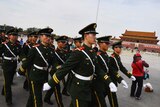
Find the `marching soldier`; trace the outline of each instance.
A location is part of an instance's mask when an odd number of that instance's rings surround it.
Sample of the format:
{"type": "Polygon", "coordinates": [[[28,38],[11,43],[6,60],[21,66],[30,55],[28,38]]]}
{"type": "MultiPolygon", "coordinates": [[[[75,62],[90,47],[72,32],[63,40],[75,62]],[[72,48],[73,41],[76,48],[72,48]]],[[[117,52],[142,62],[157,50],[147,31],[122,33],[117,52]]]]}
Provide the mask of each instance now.
{"type": "Polygon", "coordinates": [[[92,84],[93,76],[95,75],[99,76],[103,79],[106,84],[109,84],[110,89],[113,91],[117,91],[117,89],[116,87],[111,81],[107,74],[102,71],[99,67],[96,53],[93,51],[92,46],[95,42],[97,32],[95,31],[96,27],[96,23],[92,23],[81,30],[80,29],[79,34],[81,34],[83,39],[84,39],[83,46],[72,52],[72,53],[65,63],[59,68],[57,72],[55,72],[52,78],[49,82],[44,84],[43,89],[43,90],[47,90],[59,83],[61,79],[63,79],[65,75],[69,74],[67,73],[72,73],[72,78],[69,79],[69,81],[67,89],[71,96],[71,103],[70,107],[92,107],[94,104],[94,102],[92,102],[95,97],[91,96],[93,95],[92,89],[93,91],[92,84]]]}
{"type": "MultiPolygon", "coordinates": [[[[109,66],[111,66],[111,71],[115,71],[119,72],[120,71],[124,73],[127,77],[132,79],[132,81],[135,81],[136,79],[123,65],[120,58],[120,54],[122,50],[121,51],[122,47],[122,41],[119,41],[112,44],[112,49],[114,50],[113,54],[109,57],[109,66]]],[[[116,105],[115,103],[115,107],[119,107],[118,106],[117,96],[116,93],[112,93],[113,100],[114,99],[117,103],[116,105]]],[[[115,78],[112,78],[112,80],[116,85],[117,86],[118,86],[117,81],[115,78]]]]}
{"type": "MultiPolygon", "coordinates": [[[[122,83],[123,87],[128,88],[128,85],[127,84],[119,74],[119,73],[115,71],[111,71],[111,69],[109,69],[113,66],[109,66],[109,57],[106,51],[107,51],[110,43],[110,40],[111,36],[102,36],[104,37],[97,38],[98,44],[100,49],[99,49],[97,53],[98,57],[98,61],[100,65],[100,66],[107,74],[108,75],[110,76],[111,80],[114,79],[115,79],[119,82],[117,83],[122,83]]],[[[106,87],[104,83],[100,78],[96,78],[94,81],[95,91],[96,92],[99,99],[97,99],[97,103],[99,100],[99,105],[100,103],[101,107],[107,107],[105,99],[106,95],[108,95],[108,97],[110,104],[111,107],[117,107],[117,102],[118,104],[117,100],[112,97],[112,93],[109,89],[109,87],[106,87]]]]}
{"type": "Polygon", "coordinates": [[[18,41],[17,43],[18,30],[15,28],[12,29],[7,32],[7,34],[9,38],[9,42],[5,43],[5,42],[0,45],[0,54],[3,58],[2,69],[3,69],[4,79],[4,86],[2,90],[2,94],[6,95],[5,96],[7,105],[11,105],[12,103],[12,96],[11,83],[12,85],[14,75],[16,71],[17,65],[17,56],[20,55],[21,51],[21,46],[18,41]]]}
{"type": "Polygon", "coordinates": [[[26,70],[30,65],[31,67],[29,75],[30,85],[31,83],[30,89],[30,93],[28,101],[26,107],[41,107],[43,106],[42,99],[42,91],[43,85],[47,80],[48,82],[48,67],[53,64],[55,60],[54,56],[54,52],[53,51],[50,47],[49,40],[50,42],[50,36],[53,30],[50,28],[43,28],[45,29],[41,29],[38,33],[40,36],[41,44],[38,45],[40,46],[36,46],[31,49],[30,50],[27,56],[27,58],[23,63],[18,72],[19,74],[24,75],[26,71],[26,70]]]}
{"type": "MultiPolygon", "coordinates": [[[[70,55],[70,51],[67,49],[65,49],[68,42],[68,37],[66,36],[60,36],[60,37],[56,39],[57,43],[57,49],[55,50],[55,54],[57,58],[58,62],[58,66],[60,66],[65,63],[65,62],[69,56],[70,55]]],[[[67,86],[65,79],[66,78],[62,79],[62,80],[64,87],[62,91],[63,96],[64,95],[69,96],[68,92],[67,94],[66,84],[67,86]]]]}
{"type": "MultiPolygon", "coordinates": [[[[31,33],[27,35],[28,39],[24,44],[22,50],[21,58],[22,62],[26,60],[29,50],[34,46],[38,44],[36,43],[38,36],[36,31],[32,32],[31,33]]],[[[26,75],[26,78],[23,85],[23,87],[27,92],[29,89],[29,85],[28,87],[29,83],[29,81],[28,74],[29,76],[30,67],[28,67],[27,71],[25,75],[26,75]]]]}
{"type": "MultiPolygon", "coordinates": [[[[57,60],[57,64],[56,66],[57,68],[64,64],[67,59],[67,57],[68,51],[67,51],[64,49],[66,46],[67,41],[68,37],[66,36],[61,36],[56,39],[57,43],[57,49],[55,51],[56,58],[57,60]]],[[[60,84],[57,84],[55,88],[54,86],[55,94],[55,98],[57,102],[58,106],[58,107],[62,107],[64,106],[62,100],[62,95],[60,91],[61,91],[60,84]]],[[[50,99],[53,92],[53,89],[49,89],[51,90],[47,91],[46,95],[44,99],[44,101],[51,105],[52,105],[52,101],[51,103],[50,99]]],[[[62,92],[63,94],[68,95],[67,90],[64,88],[64,89],[62,92]]],[[[53,70],[50,72],[51,74],[52,77],[53,75],[56,71],[58,69],[54,69],[56,70],[53,70]]],[[[64,87],[65,87],[66,84],[64,83],[64,87]]],[[[62,79],[64,80],[66,79],[62,79]]],[[[62,81],[64,82],[66,81],[62,81]]]]}

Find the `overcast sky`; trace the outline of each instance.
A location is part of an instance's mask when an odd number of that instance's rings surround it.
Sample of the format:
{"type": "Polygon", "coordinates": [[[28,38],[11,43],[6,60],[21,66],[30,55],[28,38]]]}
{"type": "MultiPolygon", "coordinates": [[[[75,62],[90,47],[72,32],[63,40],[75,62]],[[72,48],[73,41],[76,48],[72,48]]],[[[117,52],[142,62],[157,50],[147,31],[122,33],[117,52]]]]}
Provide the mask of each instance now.
{"type": "MultiPolygon", "coordinates": [[[[43,28],[48,26],[54,29],[54,33],[61,35],[64,34],[69,35],[73,37],[78,36],[78,31],[87,25],[93,22],[96,22],[96,17],[98,2],[99,0],[0,0],[0,25],[6,24],[24,28],[25,29],[29,27],[34,27],[43,28]]],[[[160,0],[100,0],[100,5],[99,10],[97,24],[97,30],[100,34],[97,36],[111,35],[115,36],[119,36],[127,30],[146,31],[152,32],[156,31],[156,35],[160,37],[160,0]]]]}

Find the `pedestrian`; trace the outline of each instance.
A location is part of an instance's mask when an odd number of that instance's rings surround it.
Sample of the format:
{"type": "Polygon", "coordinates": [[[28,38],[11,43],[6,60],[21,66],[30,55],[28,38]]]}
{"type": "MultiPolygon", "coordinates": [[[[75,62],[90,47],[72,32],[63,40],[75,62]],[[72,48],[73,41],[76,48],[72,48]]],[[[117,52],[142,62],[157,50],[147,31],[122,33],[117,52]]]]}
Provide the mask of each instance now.
{"type": "Polygon", "coordinates": [[[110,78],[104,71],[100,69],[97,58],[97,56],[93,49],[92,48],[92,44],[94,44],[96,40],[96,33],[97,35],[96,29],[95,31],[97,25],[96,23],[92,23],[81,30],[80,29],[79,34],[81,34],[84,41],[83,42],[83,46],[72,52],[72,53],[65,63],[55,72],[52,78],[49,82],[44,84],[43,89],[44,90],[48,90],[52,87],[56,87],[54,86],[59,83],[61,79],[63,79],[65,75],[69,74],[67,73],[72,73],[72,78],[69,79],[68,88],[67,86],[68,91],[71,96],[71,102],[70,107],[93,107],[95,102],[92,100],[96,98],[97,97],[94,97],[92,82],[93,82],[94,75],[100,76],[104,81],[107,85],[108,83],[110,88],[112,91],[117,91],[117,89],[115,85],[111,82],[110,78]]]}
{"type": "Polygon", "coordinates": [[[135,97],[135,99],[140,100],[141,98],[141,93],[143,85],[144,70],[144,67],[149,67],[149,66],[145,61],[140,58],[142,58],[140,53],[136,53],[135,55],[134,53],[133,60],[133,61],[131,65],[132,67],[132,75],[134,75],[136,79],[136,81],[132,81],[131,90],[130,96],[133,97],[135,97]]]}
{"type": "Polygon", "coordinates": [[[23,38],[21,37],[20,41],[20,45],[23,46],[23,38]]]}

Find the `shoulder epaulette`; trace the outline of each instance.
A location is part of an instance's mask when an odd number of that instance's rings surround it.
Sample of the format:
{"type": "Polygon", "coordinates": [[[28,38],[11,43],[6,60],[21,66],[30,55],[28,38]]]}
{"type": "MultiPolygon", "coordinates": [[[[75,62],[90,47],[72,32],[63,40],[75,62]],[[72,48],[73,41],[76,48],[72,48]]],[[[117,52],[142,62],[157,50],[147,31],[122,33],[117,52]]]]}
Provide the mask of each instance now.
{"type": "Polygon", "coordinates": [[[18,41],[16,41],[16,44],[19,45],[21,43],[18,41]]]}
{"type": "Polygon", "coordinates": [[[115,57],[115,55],[113,54],[111,54],[111,57],[115,57]]]}
{"type": "Polygon", "coordinates": [[[102,52],[97,52],[97,55],[100,55],[101,53],[102,52]]]}
{"type": "Polygon", "coordinates": [[[41,45],[37,44],[31,47],[37,47],[41,45]]]}
{"type": "Polygon", "coordinates": [[[82,46],[82,47],[74,49],[77,50],[81,51],[85,49],[86,48],[82,46]]]}
{"type": "Polygon", "coordinates": [[[64,52],[68,53],[68,50],[64,50],[64,52]]]}
{"type": "Polygon", "coordinates": [[[4,41],[6,42],[2,42],[2,44],[5,44],[9,42],[4,41]]]}
{"type": "Polygon", "coordinates": [[[23,44],[26,45],[26,46],[30,44],[26,42],[26,43],[23,44]]]}

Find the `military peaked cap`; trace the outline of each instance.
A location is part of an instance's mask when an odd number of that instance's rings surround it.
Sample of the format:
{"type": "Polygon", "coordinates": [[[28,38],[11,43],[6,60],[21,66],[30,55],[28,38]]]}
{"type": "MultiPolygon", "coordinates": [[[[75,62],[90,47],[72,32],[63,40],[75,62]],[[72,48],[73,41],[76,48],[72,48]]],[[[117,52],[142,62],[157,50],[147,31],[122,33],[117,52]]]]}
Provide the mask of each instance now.
{"type": "Polygon", "coordinates": [[[75,41],[81,41],[82,39],[82,37],[77,37],[72,39],[75,41]]]}
{"type": "Polygon", "coordinates": [[[7,33],[7,35],[13,35],[18,36],[18,29],[17,28],[14,28],[10,29],[7,33]]]}
{"type": "Polygon", "coordinates": [[[40,35],[52,36],[51,35],[51,34],[53,31],[53,29],[49,28],[45,28],[38,31],[39,36],[40,35]]]}
{"type": "Polygon", "coordinates": [[[0,29],[0,33],[3,33],[1,32],[5,33],[7,31],[4,29],[0,29]]]}
{"type": "Polygon", "coordinates": [[[122,41],[119,41],[112,44],[112,49],[114,49],[116,47],[122,48],[122,41]]]}
{"type": "Polygon", "coordinates": [[[97,38],[98,43],[105,42],[109,43],[111,38],[113,37],[111,36],[105,36],[97,38]]]}
{"type": "Polygon", "coordinates": [[[61,36],[57,38],[56,41],[67,41],[68,39],[68,37],[66,36],[61,36]]]}
{"type": "Polygon", "coordinates": [[[98,34],[98,32],[96,32],[96,31],[97,24],[95,23],[91,23],[93,24],[90,24],[79,31],[79,35],[80,33],[82,35],[91,33],[98,34]]]}
{"type": "Polygon", "coordinates": [[[38,32],[36,31],[34,31],[30,33],[29,32],[28,36],[38,35],[38,32]]]}

